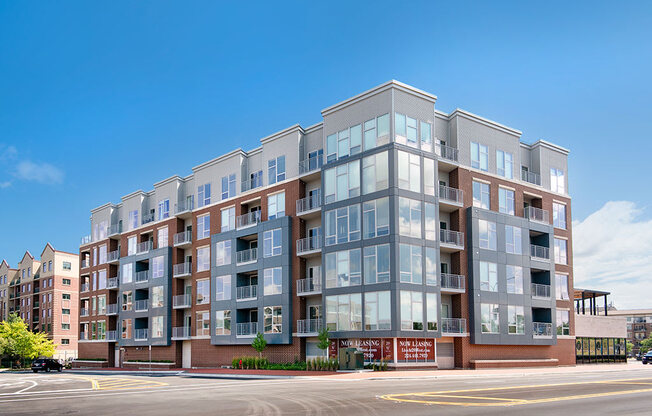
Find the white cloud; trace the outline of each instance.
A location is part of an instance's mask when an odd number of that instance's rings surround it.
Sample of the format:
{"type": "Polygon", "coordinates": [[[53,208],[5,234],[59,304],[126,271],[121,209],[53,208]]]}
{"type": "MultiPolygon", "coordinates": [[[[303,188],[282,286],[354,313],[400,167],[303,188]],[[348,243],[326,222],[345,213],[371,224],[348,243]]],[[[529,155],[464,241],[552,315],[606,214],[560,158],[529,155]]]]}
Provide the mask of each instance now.
{"type": "Polygon", "coordinates": [[[652,220],[643,218],[644,211],[636,206],[635,202],[623,201],[611,201],[582,221],[573,221],[574,267],[575,286],[581,288],[611,291],[611,299],[619,309],[641,308],[652,308],[652,303],[646,290],[652,277],[652,220]]]}
{"type": "Polygon", "coordinates": [[[4,189],[9,187],[11,186],[11,182],[9,181],[3,181],[5,182],[0,182],[0,189],[4,189]]]}
{"type": "Polygon", "coordinates": [[[47,163],[41,163],[37,164],[30,161],[23,161],[18,163],[15,175],[18,178],[28,181],[33,181],[44,184],[58,184],[63,182],[64,175],[63,171],[56,167],[47,163]]]}
{"type": "Polygon", "coordinates": [[[17,155],[17,150],[14,146],[10,145],[7,145],[0,143],[0,160],[7,160],[14,159],[17,155]]]}

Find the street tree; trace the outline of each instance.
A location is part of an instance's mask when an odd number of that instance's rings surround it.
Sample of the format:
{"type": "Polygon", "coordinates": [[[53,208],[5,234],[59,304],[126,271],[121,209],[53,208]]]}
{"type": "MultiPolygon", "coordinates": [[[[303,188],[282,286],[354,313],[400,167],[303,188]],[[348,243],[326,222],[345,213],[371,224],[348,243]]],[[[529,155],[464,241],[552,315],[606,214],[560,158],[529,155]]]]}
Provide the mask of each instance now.
{"type": "Polygon", "coordinates": [[[52,340],[48,339],[46,334],[41,332],[31,332],[23,320],[15,313],[8,316],[8,320],[0,323],[0,355],[7,356],[14,360],[18,359],[23,365],[25,360],[32,360],[38,357],[51,357],[55,354],[56,347],[52,340]]]}
{"type": "Polygon", "coordinates": [[[259,332],[258,332],[251,345],[259,354],[259,358],[262,358],[262,353],[264,350],[267,344],[267,342],[264,338],[263,334],[259,332]]]}

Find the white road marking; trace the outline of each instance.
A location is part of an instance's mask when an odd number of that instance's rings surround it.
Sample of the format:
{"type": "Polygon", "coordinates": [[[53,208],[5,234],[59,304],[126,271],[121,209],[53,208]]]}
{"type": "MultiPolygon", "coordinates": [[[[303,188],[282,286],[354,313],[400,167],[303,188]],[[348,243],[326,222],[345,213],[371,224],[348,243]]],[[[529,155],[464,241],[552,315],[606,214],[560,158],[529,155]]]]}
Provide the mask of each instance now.
{"type": "Polygon", "coordinates": [[[12,394],[20,394],[32,388],[37,386],[38,384],[38,382],[30,380],[25,380],[28,382],[33,383],[32,385],[18,391],[12,394]]]}

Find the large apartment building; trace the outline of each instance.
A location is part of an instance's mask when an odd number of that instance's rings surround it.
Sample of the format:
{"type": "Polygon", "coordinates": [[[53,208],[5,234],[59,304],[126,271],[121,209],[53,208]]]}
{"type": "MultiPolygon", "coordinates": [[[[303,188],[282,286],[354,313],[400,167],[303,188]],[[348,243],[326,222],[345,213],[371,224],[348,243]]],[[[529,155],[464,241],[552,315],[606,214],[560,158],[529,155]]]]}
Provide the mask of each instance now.
{"type": "Polygon", "coordinates": [[[0,264],[0,320],[6,320],[10,314],[15,313],[23,319],[31,331],[47,333],[57,346],[54,358],[61,359],[73,358],[77,357],[78,319],[78,304],[79,272],[78,255],[56,250],[48,242],[40,255],[40,259],[35,258],[28,250],[14,269],[4,259],[0,264]]]}
{"type": "Polygon", "coordinates": [[[174,176],[155,184],[153,191],[137,191],[91,211],[91,236],[83,238],[80,250],[80,358],[105,359],[112,366],[145,359],[164,360],[185,368],[230,364],[233,357],[252,354],[251,339],[260,331],[269,343],[265,353],[272,361],[291,361],[325,354],[317,348],[317,332],[324,326],[330,330],[331,345],[327,353],[336,357],[340,348],[355,347],[363,351],[367,361],[388,359],[392,366],[475,367],[499,365],[547,365],[575,363],[572,303],[568,293],[572,287],[571,213],[567,182],[567,150],[545,141],[523,144],[520,131],[458,109],[448,114],[435,109],[436,96],[393,80],[321,111],[323,121],[306,128],[296,125],[262,139],[260,147],[249,151],[236,150],[193,168],[190,176],[174,176]]]}
{"type": "Polygon", "coordinates": [[[632,354],[638,354],[640,351],[641,341],[642,341],[652,336],[652,309],[637,309],[623,310],[609,309],[607,313],[611,316],[617,316],[626,318],[627,340],[633,344],[632,354]]]}

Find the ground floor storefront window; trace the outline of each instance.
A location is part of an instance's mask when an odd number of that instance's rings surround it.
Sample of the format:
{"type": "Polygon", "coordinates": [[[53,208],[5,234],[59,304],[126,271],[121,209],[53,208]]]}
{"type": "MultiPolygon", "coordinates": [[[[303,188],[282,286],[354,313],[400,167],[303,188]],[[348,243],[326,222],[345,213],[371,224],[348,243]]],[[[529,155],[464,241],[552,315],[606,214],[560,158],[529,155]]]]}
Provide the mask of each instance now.
{"type": "Polygon", "coordinates": [[[622,362],[626,361],[625,338],[604,338],[578,337],[575,344],[576,354],[576,363],[597,363],[622,362]]]}

